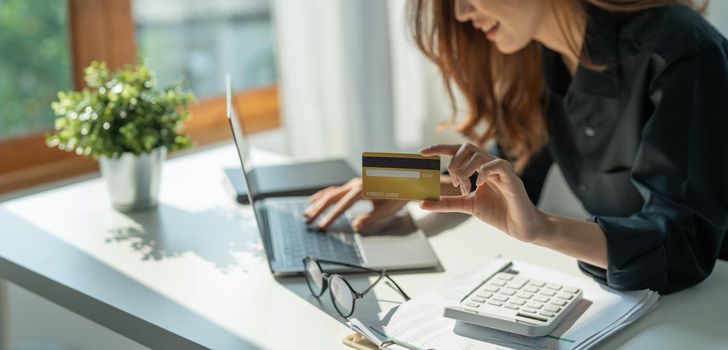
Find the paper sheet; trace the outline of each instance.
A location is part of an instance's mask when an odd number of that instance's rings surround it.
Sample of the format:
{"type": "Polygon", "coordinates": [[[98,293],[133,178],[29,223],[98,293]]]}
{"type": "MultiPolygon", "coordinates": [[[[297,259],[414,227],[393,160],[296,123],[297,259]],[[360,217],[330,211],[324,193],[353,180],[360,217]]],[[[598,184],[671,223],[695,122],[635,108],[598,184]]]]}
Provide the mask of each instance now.
{"type": "MultiPolygon", "coordinates": [[[[618,292],[590,280],[515,261],[511,269],[519,271],[522,276],[583,288],[583,300],[549,336],[533,338],[456,321],[442,316],[445,307],[456,304],[475,287],[495,272],[493,266],[500,266],[501,261],[495,261],[486,267],[455,279],[434,290],[386,312],[371,316],[352,319],[351,328],[365,335],[378,345],[387,340],[394,339],[416,349],[458,349],[467,350],[504,349],[557,349],[561,350],[584,349],[592,347],[611,334],[636,320],[656,306],[658,295],[652,291],[618,292]]],[[[392,344],[388,349],[406,349],[392,344]]]]}

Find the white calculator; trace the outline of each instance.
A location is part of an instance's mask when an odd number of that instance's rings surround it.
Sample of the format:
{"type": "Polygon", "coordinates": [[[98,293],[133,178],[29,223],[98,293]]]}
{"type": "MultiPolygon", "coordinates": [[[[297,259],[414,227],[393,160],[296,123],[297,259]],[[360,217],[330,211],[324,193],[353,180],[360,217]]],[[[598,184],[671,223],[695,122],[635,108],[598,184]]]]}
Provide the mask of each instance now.
{"type": "Polygon", "coordinates": [[[447,307],[444,313],[445,317],[469,323],[532,337],[544,336],[550,334],[553,330],[579,303],[582,299],[582,289],[574,287],[520,276],[517,271],[510,270],[500,271],[487,279],[472,291],[456,306],[447,307]]]}

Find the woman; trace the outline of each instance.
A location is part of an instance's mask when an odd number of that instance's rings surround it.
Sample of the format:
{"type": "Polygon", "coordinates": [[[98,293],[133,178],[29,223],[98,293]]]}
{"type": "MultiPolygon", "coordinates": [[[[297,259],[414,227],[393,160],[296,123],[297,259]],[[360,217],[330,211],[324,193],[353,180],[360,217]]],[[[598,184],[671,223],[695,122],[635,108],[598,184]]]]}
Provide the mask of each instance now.
{"type": "MultiPolygon", "coordinates": [[[[421,203],[422,208],[437,212],[466,212],[520,240],[552,249],[579,259],[582,270],[602,282],[618,289],[652,289],[665,294],[692,286],[709,276],[717,258],[728,258],[728,146],[728,42],[701,17],[692,1],[646,0],[636,1],[612,0],[421,0],[411,3],[411,21],[417,45],[439,67],[448,85],[453,81],[467,98],[470,116],[457,128],[476,144],[429,146],[421,154],[453,156],[448,166],[450,184],[443,191],[459,188],[460,193],[421,203]],[[535,206],[548,168],[555,160],[570,186],[594,218],[584,221],[544,213],[535,206]],[[508,162],[479,147],[494,140],[508,162]],[[476,133],[483,125],[487,126],[485,133],[476,133]]],[[[330,205],[335,208],[319,223],[324,227],[360,197],[361,182],[356,179],[345,186],[324,190],[311,197],[312,204],[305,214],[313,221],[330,205]]],[[[353,222],[360,230],[398,210],[401,202],[375,202],[374,210],[353,222]]]]}

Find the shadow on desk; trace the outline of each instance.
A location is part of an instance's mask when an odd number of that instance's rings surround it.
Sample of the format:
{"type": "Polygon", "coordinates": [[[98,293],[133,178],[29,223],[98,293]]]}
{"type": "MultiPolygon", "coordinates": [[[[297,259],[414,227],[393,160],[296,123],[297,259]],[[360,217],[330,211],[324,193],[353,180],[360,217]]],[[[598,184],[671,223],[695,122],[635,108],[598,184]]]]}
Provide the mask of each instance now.
{"type": "MultiPolygon", "coordinates": [[[[346,325],[346,320],[338,314],[331,300],[330,295],[328,290],[318,299],[313,296],[307,286],[304,277],[277,277],[277,282],[296,295],[329,316],[341,323],[346,325]]],[[[383,311],[379,303],[385,304],[385,309],[390,307],[386,305],[396,306],[404,302],[403,298],[395,296],[388,298],[395,293],[387,293],[387,297],[383,298],[379,296],[382,291],[378,289],[388,289],[389,287],[383,284],[379,284],[374,290],[361,299],[356,299],[354,316],[364,314],[378,313],[383,311]]],[[[361,292],[370,286],[369,277],[372,275],[356,274],[347,274],[345,277],[351,284],[354,289],[361,292]]]]}
{"type": "Polygon", "coordinates": [[[259,349],[259,346],[227,330],[203,316],[172,300],[52,234],[0,208],[0,222],[4,223],[0,234],[0,252],[0,277],[39,295],[97,323],[150,348],[193,349],[222,348],[227,349],[259,349]]]}
{"type": "MultiPolygon", "coordinates": [[[[355,312],[353,316],[364,314],[380,313],[385,310],[398,305],[405,301],[398,293],[394,292],[394,287],[387,282],[377,286],[374,291],[363,298],[356,300],[355,312]]],[[[313,297],[307,286],[304,277],[277,277],[277,282],[299,297],[303,299],[338,321],[345,325],[346,320],[339,315],[333,305],[328,290],[319,298],[313,297]]],[[[460,214],[449,214],[431,213],[417,220],[416,224],[429,238],[456,227],[461,224],[471,216],[460,214]]],[[[363,273],[349,273],[344,276],[352,285],[354,289],[361,292],[370,286],[370,281],[374,275],[363,273]]],[[[436,268],[394,271],[388,273],[396,280],[396,275],[441,272],[445,270],[439,264],[436,268]]],[[[401,286],[407,291],[406,285],[401,286]]]]}
{"type": "Polygon", "coordinates": [[[463,223],[471,217],[471,215],[460,213],[430,213],[425,216],[416,220],[416,225],[424,231],[425,235],[429,238],[433,237],[451,229],[453,229],[463,223]]]}
{"type": "Polygon", "coordinates": [[[156,209],[125,214],[134,224],[110,230],[110,237],[105,240],[110,243],[128,244],[132,249],[138,251],[141,259],[159,261],[177,257],[190,252],[211,263],[222,272],[229,273],[237,268],[245,271],[248,262],[253,263],[266,258],[252,215],[232,209],[224,209],[220,208],[197,212],[188,211],[162,203],[156,209]]]}

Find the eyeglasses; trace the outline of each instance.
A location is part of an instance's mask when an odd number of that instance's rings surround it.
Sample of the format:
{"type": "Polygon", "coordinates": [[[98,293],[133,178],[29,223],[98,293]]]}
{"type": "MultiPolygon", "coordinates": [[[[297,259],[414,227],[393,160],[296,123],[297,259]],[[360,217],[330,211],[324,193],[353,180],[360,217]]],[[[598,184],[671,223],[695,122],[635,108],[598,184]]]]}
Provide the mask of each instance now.
{"type": "Polygon", "coordinates": [[[362,298],[368,293],[381,281],[385,278],[391,282],[396,288],[399,293],[407,300],[411,299],[383,269],[380,271],[361,266],[339,262],[307,257],[303,259],[305,277],[309,288],[314,297],[320,298],[329,286],[331,299],[338,313],[344,318],[348,318],[353,314],[356,300],[362,298]],[[321,267],[321,263],[333,265],[342,266],[378,273],[379,277],[372,285],[362,292],[357,292],[344,277],[339,274],[332,274],[324,272],[321,267]]]}

